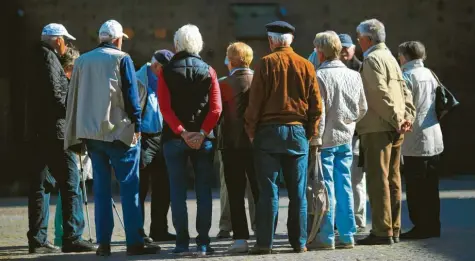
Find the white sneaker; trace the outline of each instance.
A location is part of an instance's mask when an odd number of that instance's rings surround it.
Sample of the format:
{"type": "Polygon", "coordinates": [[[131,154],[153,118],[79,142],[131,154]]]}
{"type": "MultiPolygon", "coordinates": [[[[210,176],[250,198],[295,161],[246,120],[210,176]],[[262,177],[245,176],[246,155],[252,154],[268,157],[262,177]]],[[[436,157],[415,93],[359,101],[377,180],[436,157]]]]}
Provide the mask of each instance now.
{"type": "Polygon", "coordinates": [[[247,240],[235,240],[233,244],[228,248],[227,252],[232,254],[241,253],[247,253],[249,250],[248,244],[247,240]]]}

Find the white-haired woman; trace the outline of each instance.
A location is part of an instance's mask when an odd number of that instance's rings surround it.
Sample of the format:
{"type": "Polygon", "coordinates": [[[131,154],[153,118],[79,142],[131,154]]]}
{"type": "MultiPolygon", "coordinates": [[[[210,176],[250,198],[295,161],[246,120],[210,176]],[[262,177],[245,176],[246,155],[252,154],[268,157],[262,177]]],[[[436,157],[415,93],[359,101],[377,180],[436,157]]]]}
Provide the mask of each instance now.
{"type": "Polygon", "coordinates": [[[324,107],[324,113],[319,128],[317,140],[321,140],[321,154],[323,175],[330,201],[330,212],[324,217],[316,248],[324,249],[335,249],[335,241],[334,226],[336,221],[339,233],[339,246],[346,248],[353,248],[355,242],[353,236],[356,231],[356,226],[353,211],[354,207],[351,178],[351,169],[353,157],[352,150],[352,141],[356,123],[363,118],[367,110],[367,105],[362,82],[359,73],[348,68],[339,59],[342,45],[337,34],[331,30],[316,35],[314,42],[321,64],[317,71],[317,78],[324,107]]]}
{"type": "Polygon", "coordinates": [[[417,114],[413,127],[413,131],[406,134],[402,149],[402,153],[404,157],[404,169],[409,215],[414,227],[408,232],[401,234],[402,239],[422,239],[440,236],[440,213],[439,180],[437,170],[440,155],[444,149],[442,132],[435,110],[435,95],[438,83],[430,69],[424,67],[423,61],[426,57],[425,46],[421,43],[414,40],[400,44],[399,49],[399,58],[407,86],[412,92],[417,114]]]}
{"type": "Polygon", "coordinates": [[[212,130],[216,126],[222,110],[221,97],[217,76],[213,68],[204,62],[199,55],[204,43],[198,27],[189,24],[182,27],[175,33],[174,42],[176,53],[169,63],[159,73],[158,93],[160,108],[164,121],[164,125],[162,135],[163,149],[170,180],[171,203],[173,222],[177,234],[175,254],[184,254],[189,252],[188,216],[186,203],[187,183],[186,163],[191,159],[195,174],[195,185],[197,201],[197,215],[196,226],[198,235],[196,239],[198,255],[205,255],[213,252],[209,245],[210,244],[209,231],[211,227],[212,207],[212,196],[211,189],[213,178],[212,154],[213,146],[210,139],[213,135],[212,130]]]}

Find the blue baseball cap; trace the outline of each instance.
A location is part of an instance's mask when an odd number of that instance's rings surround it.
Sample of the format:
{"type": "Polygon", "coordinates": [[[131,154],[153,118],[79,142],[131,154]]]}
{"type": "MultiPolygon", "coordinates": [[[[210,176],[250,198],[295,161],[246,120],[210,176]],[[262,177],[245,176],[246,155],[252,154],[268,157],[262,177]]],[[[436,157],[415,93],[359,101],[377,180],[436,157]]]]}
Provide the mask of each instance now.
{"type": "Polygon", "coordinates": [[[75,40],[77,39],[70,34],[69,34],[65,27],[61,24],[54,23],[50,23],[44,27],[42,31],[42,35],[49,36],[62,36],[70,40],[75,40]]]}
{"type": "Polygon", "coordinates": [[[348,48],[353,46],[354,45],[352,39],[350,35],[346,34],[340,34],[338,35],[341,42],[342,46],[348,48]]]}

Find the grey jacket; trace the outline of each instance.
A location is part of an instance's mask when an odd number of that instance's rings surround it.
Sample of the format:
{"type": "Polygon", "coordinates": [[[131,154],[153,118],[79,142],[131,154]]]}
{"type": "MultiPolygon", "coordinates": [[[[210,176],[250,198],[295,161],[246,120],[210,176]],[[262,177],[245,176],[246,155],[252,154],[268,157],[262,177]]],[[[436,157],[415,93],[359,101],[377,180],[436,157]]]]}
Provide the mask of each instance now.
{"type": "Polygon", "coordinates": [[[402,66],[404,78],[408,87],[412,93],[413,102],[416,108],[416,117],[414,121],[412,132],[405,133],[405,138],[402,147],[402,154],[405,156],[433,156],[442,153],[444,149],[443,138],[441,128],[436,116],[435,107],[436,88],[439,85],[429,69],[425,68],[422,60],[413,60],[402,66]]]}
{"type": "Polygon", "coordinates": [[[132,146],[133,136],[135,131],[135,127],[126,111],[123,92],[120,65],[121,60],[128,54],[117,49],[109,48],[97,48],[84,54],[76,60],[69,88],[65,135],[65,148],[80,143],[80,139],[90,139],[111,142],[117,140],[121,141],[128,146],[132,146]]]}

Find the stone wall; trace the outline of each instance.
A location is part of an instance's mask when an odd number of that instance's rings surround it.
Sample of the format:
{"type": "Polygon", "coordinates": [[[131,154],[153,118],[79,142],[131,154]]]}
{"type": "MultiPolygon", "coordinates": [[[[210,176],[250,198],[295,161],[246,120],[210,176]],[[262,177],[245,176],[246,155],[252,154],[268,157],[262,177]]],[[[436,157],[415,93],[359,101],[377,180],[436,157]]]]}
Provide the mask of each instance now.
{"type": "MultiPolygon", "coordinates": [[[[364,0],[358,1],[336,0],[277,0],[271,1],[261,0],[106,0],[17,0],[8,4],[14,4],[14,16],[12,20],[16,25],[7,28],[18,38],[16,43],[11,43],[11,51],[19,53],[13,59],[24,59],[21,48],[31,48],[39,39],[42,27],[49,22],[63,23],[78,40],[73,43],[83,52],[95,47],[97,43],[96,37],[98,29],[104,21],[112,18],[120,21],[132,37],[130,41],[125,42],[124,50],[130,53],[137,66],[149,60],[154,49],[172,48],[173,35],[177,28],[187,23],[192,23],[199,26],[205,41],[205,47],[202,53],[203,58],[213,66],[221,76],[227,74],[223,62],[227,45],[236,40],[236,16],[232,8],[232,4],[279,4],[278,12],[281,17],[297,27],[294,49],[303,56],[307,57],[313,49],[312,41],[315,34],[323,30],[332,30],[349,33],[354,37],[356,27],[360,21],[369,18],[378,18],[386,25],[388,45],[395,54],[398,43],[409,40],[419,40],[425,43],[428,54],[427,65],[436,71],[445,84],[454,92],[463,105],[447,119],[443,123],[446,146],[446,152],[444,158],[445,172],[456,173],[474,172],[475,168],[470,162],[475,141],[471,131],[474,126],[472,112],[474,108],[475,93],[472,89],[474,68],[472,65],[475,54],[471,50],[475,43],[475,0],[411,0],[389,1],[364,0]]],[[[12,122],[18,121],[21,114],[21,95],[26,87],[25,83],[10,80],[12,88],[11,97],[15,104],[11,108],[12,122]]],[[[265,54],[268,50],[266,39],[246,39],[256,52],[256,58],[265,54]]],[[[262,28],[262,34],[265,34],[264,24],[252,24],[249,29],[262,28]]],[[[23,65],[17,61],[14,70],[19,71],[23,65]]],[[[250,17],[258,15],[251,13],[250,17]]]]}

